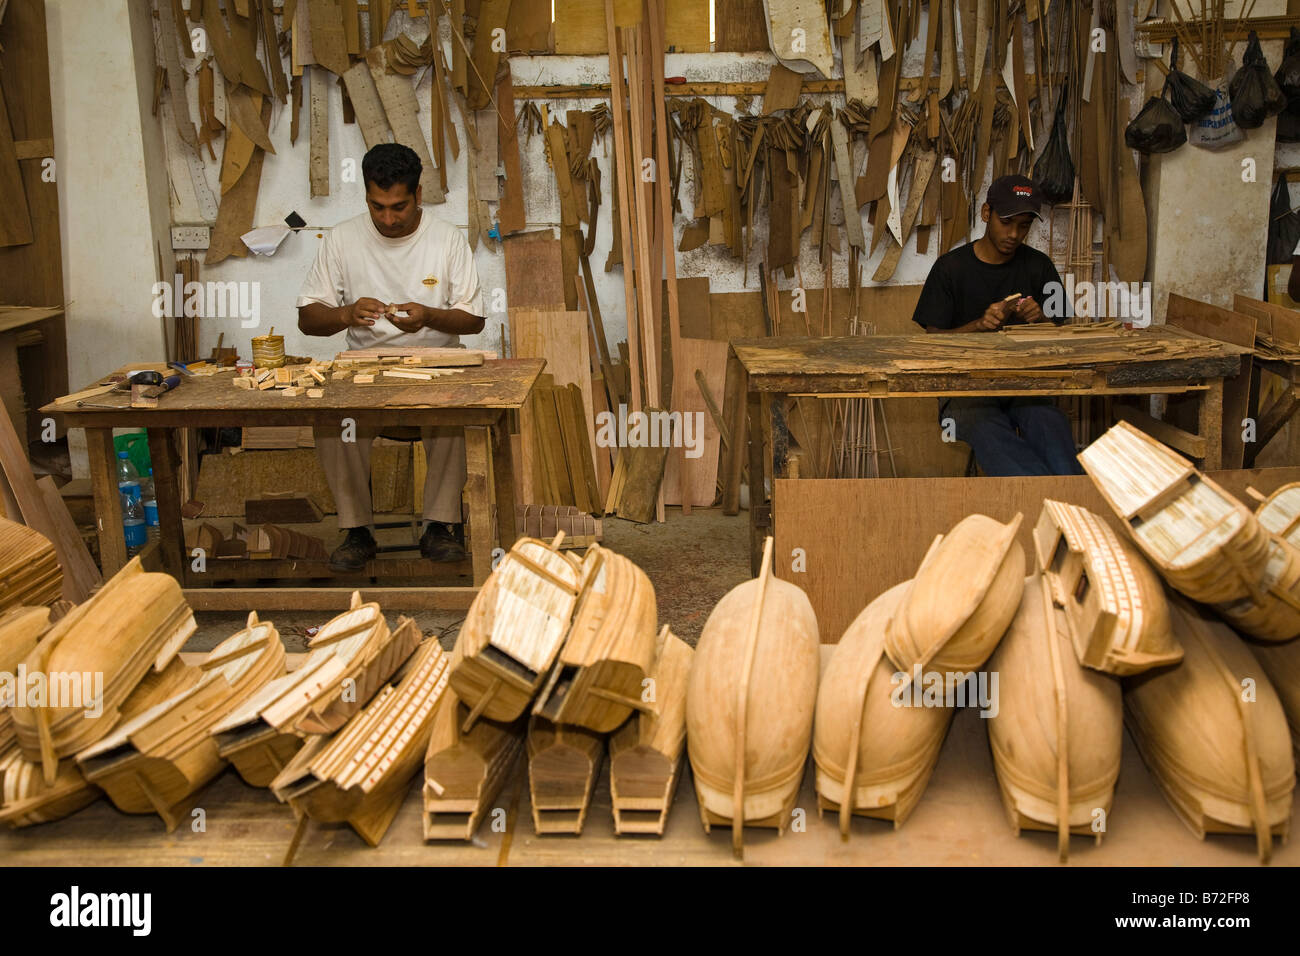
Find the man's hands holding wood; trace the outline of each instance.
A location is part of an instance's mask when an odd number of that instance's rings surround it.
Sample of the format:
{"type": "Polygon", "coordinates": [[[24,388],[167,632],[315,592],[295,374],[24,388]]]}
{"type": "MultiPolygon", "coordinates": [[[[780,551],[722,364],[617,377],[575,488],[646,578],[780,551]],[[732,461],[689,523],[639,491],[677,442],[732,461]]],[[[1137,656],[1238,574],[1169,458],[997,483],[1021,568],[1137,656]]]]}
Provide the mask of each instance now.
{"type": "Polygon", "coordinates": [[[372,327],[379,318],[386,318],[396,327],[405,333],[413,333],[427,327],[451,334],[476,334],[482,330],[484,322],[482,318],[461,310],[439,309],[413,302],[394,304],[386,304],[372,297],[363,297],[349,305],[331,307],[316,303],[301,307],[299,311],[299,330],[308,335],[329,336],[350,327],[372,327]]]}
{"type": "Polygon", "coordinates": [[[979,318],[952,331],[959,332],[985,332],[998,330],[1010,319],[1014,316],[1027,323],[1048,321],[1034,298],[1030,296],[1023,296],[1013,300],[1009,298],[992,303],[979,318]]]}

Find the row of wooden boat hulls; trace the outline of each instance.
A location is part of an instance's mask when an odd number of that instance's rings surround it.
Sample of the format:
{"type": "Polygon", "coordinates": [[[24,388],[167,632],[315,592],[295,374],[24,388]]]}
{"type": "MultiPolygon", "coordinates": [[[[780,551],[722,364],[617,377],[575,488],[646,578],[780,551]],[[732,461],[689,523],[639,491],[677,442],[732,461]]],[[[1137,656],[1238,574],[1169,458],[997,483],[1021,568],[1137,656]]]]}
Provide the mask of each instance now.
{"type": "Polygon", "coordinates": [[[195,627],[175,581],[131,565],[51,628],[41,610],[19,609],[0,619],[0,668],[104,673],[104,707],[96,718],[73,706],[0,709],[0,822],[23,825],[59,818],[105,793],[125,812],[156,812],[173,828],[227,761],[253,786],[268,786],[304,820],[349,824],[371,845],[380,842],[422,762],[425,839],[471,839],[521,759],[526,759],[535,831],[580,833],[607,750],[616,833],[662,833],[687,755],[704,827],[728,826],[739,854],[745,826],[788,827],[811,751],[819,809],[834,811],[846,839],[854,814],[904,823],[923,795],[969,674],[998,675],[988,731],[1000,791],[1013,828],[1055,831],[1062,860],[1072,833],[1102,839],[1112,807],[1125,721],[1168,803],[1193,831],[1254,834],[1262,860],[1288,827],[1295,768],[1289,724],[1300,730],[1300,623],[1290,585],[1300,485],[1280,488],[1252,513],[1168,450],[1117,425],[1081,457],[1127,534],[1076,504],[1046,500],[1031,533],[982,515],[970,515],[934,541],[914,576],[871,601],[845,632],[822,669],[816,614],[801,588],[773,576],[769,539],[759,577],[733,588],[712,611],[694,650],[658,623],[653,587],[635,563],[596,544],[581,555],[530,537],[517,541],[477,594],[450,654],[404,617],[390,630],[378,605],[359,602],[319,630],[300,666],[289,672],[275,626],[256,617],[194,667],[175,654],[195,627]]]}

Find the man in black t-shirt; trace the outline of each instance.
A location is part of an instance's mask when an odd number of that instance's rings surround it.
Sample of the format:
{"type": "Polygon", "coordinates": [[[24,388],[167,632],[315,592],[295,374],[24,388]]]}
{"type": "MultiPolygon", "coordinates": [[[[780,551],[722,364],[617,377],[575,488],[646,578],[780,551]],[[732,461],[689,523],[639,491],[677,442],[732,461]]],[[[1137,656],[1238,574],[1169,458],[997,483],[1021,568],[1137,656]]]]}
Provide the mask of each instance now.
{"type": "MultiPolygon", "coordinates": [[[[981,238],[939,256],[927,278],[912,318],[928,332],[990,332],[1009,325],[1051,321],[1041,309],[1053,289],[1061,289],[1059,273],[1047,255],[1023,244],[1034,219],[1041,218],[1042,197],[1034,182],[1023,176],[1002,176],[990,185],[980,216],[988,227],[981,238]]],[[[982,470],[989,476],[1081,474],[1068,418],[1050,400],[1023,398],[953,398],[940,402],[940,420],[951,419],[958,439],[970,445],[982,470]]]]}

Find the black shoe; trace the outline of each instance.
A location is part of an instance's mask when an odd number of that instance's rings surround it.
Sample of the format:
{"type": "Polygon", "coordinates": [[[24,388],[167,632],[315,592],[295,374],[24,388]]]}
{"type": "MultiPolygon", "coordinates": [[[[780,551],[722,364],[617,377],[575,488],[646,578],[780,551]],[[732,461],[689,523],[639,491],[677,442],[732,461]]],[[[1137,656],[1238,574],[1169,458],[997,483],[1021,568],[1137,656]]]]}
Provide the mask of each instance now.
{"type": "Polygon", "coordinates": [[[377,552],[377,543],[367,527],[348,528],[345,540],[330,556],[329,566],[332,571],[361,571],[369,561],[374,558],[377,552]]]}
{"type": "Polygon", "coordinates": [[[464,527],[462,523],[451,524],[430,521],[420,540],[420,552],[422,557],[438,562],[453,562],[463,560],[466,556],[464,545],[464,527]]]}

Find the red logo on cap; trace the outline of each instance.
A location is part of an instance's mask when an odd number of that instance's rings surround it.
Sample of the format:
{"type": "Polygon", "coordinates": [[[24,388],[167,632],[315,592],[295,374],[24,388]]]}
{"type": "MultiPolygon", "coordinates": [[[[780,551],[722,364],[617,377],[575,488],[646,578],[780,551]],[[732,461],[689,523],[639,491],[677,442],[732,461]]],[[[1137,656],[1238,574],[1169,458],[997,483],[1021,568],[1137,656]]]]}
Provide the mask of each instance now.
{"type": "Polygon", "coordinates": [[[1015,186],[1011,189],[1016,195],[1028,197],[1032,195],[1032,191],[1029,187],[1019,186],[1015,186]]]}

